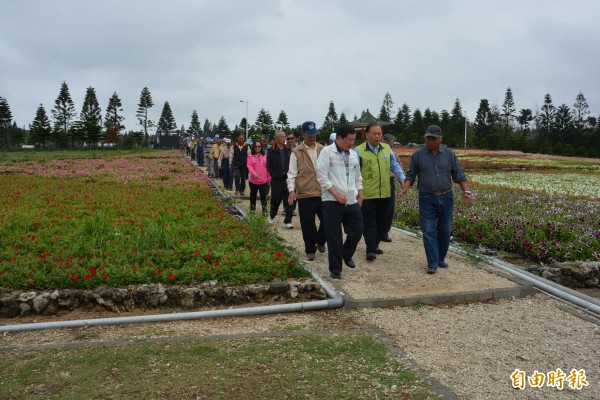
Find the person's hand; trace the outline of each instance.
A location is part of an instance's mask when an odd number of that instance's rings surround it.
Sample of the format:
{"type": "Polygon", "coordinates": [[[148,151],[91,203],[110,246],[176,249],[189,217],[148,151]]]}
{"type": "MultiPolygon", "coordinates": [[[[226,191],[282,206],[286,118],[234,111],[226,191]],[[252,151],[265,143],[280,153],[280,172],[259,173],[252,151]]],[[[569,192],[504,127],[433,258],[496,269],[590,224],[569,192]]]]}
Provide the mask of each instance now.
{"type": "Polygon", "coordinates": [[[292,206],[294,202],[296,198],[296,196],[295,191],[290,191],[288,197],[288,205],[292,206]]]}
{"type": "Polygon", "coordinates": [[[410,187],[406,187],[404,188],[399,192],[398,196],[404,196],[409,191],[410,187]]]}
{"type": "Polygon", "coordinates": [[[469,190],[465,191],[464,190],[463,197],[467,205],[467,207],[471,207],[472,203],[472,197],[471,199],[472,194],[471,191],[467,191],[469,190]]]}

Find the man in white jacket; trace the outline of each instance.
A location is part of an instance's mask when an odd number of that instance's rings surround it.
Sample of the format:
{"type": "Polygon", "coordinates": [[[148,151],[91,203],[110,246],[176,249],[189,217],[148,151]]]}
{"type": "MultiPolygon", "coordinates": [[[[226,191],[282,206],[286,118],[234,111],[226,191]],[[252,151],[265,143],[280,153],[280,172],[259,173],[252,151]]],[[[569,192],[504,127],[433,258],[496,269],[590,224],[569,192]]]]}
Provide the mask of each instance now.
{"type": "Polygon", "coordinates": [[[338,127],[335,142],[325,147],[321,152],[317,161],[317,178],[322,190],[322,206],[328,250],[329,269],[331,278],[336,279],[341,279],[342,262],[351,269],[357,267],[352,259],[363,232],[363,222],[361,209],[362,201],[362,179],[358,155],[352,150],[356,137],[356,132],[352,126],[345,124],[338,127]],[[346,234],[347,239],[343,240],[342,225],[346,234]]]}

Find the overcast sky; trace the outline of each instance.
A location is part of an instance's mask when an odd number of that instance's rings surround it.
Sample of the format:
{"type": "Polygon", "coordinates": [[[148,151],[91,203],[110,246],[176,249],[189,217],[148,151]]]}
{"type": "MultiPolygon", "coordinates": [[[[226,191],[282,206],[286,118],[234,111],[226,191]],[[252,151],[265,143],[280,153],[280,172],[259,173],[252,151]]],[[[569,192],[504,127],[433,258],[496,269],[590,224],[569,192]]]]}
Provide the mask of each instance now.
{"type": "Polygon", "coordinates": [[[555,106],[565,103],[571,108],[579,91],[584,93],[594,117],[600,112],[600,0],[397,0],[171,0],[0,0],[0,95],[8,101],[15,121],[21,127],[30,125],[41,102],[50,116],[62,82],[66,82],[79,115],[87,87],[94,87],[104,116],[110,95],[115,91],[122,101],[126,130],[140,130],[135,114],[142,87],[148,87],[155,103],[150,118],[157,121],[166,100],[170,103],[178,126],[189,126],[193,109],[198,112],[202,124],[206,118],[216,124],[222,115],[232,129],[246,114],[246,105],[239,100],[249,100],[249,121],[254,122],[261,107],[268,110],[275,120],[284,109],[293,127],[307,120],[323,123],[330,101],[351,120],[367,108],[377,116],[386,92],[391,93],[395,111],[406,102],[413,111],[417,108],[435,111],[451,110],[458,97],[471,122],[482,98],[501,107],[507,88],[511,86],[517,110],[542,106],[545,94],[550,92],[555,106]]]}

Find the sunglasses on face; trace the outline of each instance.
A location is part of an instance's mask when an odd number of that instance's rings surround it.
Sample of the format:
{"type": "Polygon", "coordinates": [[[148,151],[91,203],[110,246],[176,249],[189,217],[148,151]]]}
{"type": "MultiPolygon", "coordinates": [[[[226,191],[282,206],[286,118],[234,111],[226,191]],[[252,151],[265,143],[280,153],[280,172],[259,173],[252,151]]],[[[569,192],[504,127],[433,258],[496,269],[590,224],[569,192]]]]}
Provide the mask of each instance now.
{"type": "Polygon", "coordinates": [[[296,138],[294,137],[288,137],[285,139],[289,140],[293,140],[296,138]]]}

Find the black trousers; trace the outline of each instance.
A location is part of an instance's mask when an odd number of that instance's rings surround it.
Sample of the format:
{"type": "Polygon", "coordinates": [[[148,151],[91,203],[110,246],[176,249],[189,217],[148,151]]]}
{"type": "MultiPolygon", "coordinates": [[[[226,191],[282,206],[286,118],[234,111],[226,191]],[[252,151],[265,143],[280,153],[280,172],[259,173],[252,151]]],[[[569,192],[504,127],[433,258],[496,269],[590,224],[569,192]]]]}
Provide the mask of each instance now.
{"type": "Polygon", "coordinates": [[[248,171],[247,166],[238,166],[234,165],[233,170],[235,182],[235,190],[243,194],[246,188],[246,181],[248,177],[248,171]]]}
{"type": "Polygon", "coordinates": [[[384,219],[384,226],[383,230],[384,236],[390,232],[392,225],[394,217],[394,212],[396,203],[395,188],[395,180],[396,180],[393,176],[390,180],[391,191],[390,204],[388,208],[388,215],[384,219]]]}
{"type": "Polygon", "coordinates": [[[271,194],[270,217],[274,219],[278,212],[280,204],[283,203],[283,208],[285,212],[284,223],[291,223],[293,215],[293,208],[288,205],[288,199],[289,193],[287,188],[287,184],[285,179],[271,179],[271,194]]]}
{"type": "Polygon", "coordinates": [[[266,200],[268,185],[267,183],[261,184],[255,184],[249,181],[250,193],[250,210],[255,212],[256,208],[257,192],[259,195],[263,214],[266,212],[266,200]]]}
{"type": "Polygon", "coordinates": [[[341,273],[343,265],[341,262],[351,260],[361,239],[363,232],[363,219],[361,209],[358,203],[346,206],[335,201],[324,201],[322,204],[323,215],[328,248],[328,253],[329,271],[333,273],[341,273]],[[342,226],[347,238],[343,240],[342,226]]]}
{"type": "Polygon", "coordinates": [[[305,251],[307,254],[316,253],[317,245],[322,246],[326,243],[326,234],[325,225],[323,222],[323,214],[321,196],[317,197],[298,199],[298,208],[302,234],[305,246],[305,251]],[[316,218],[319,218],[319,228],[316,224],[316,218]]]}
{"type": "Polygon", "coordinates": [[[377,247],[378,248],[384,233],[385,219],[389,214],[388,209],[390,205],[390,198],[378,198],[376,199],[367,199],[363,200],[362,209],[363,221],[364,229],[363,234],[368,253],[373,253],[377,247]]]}

